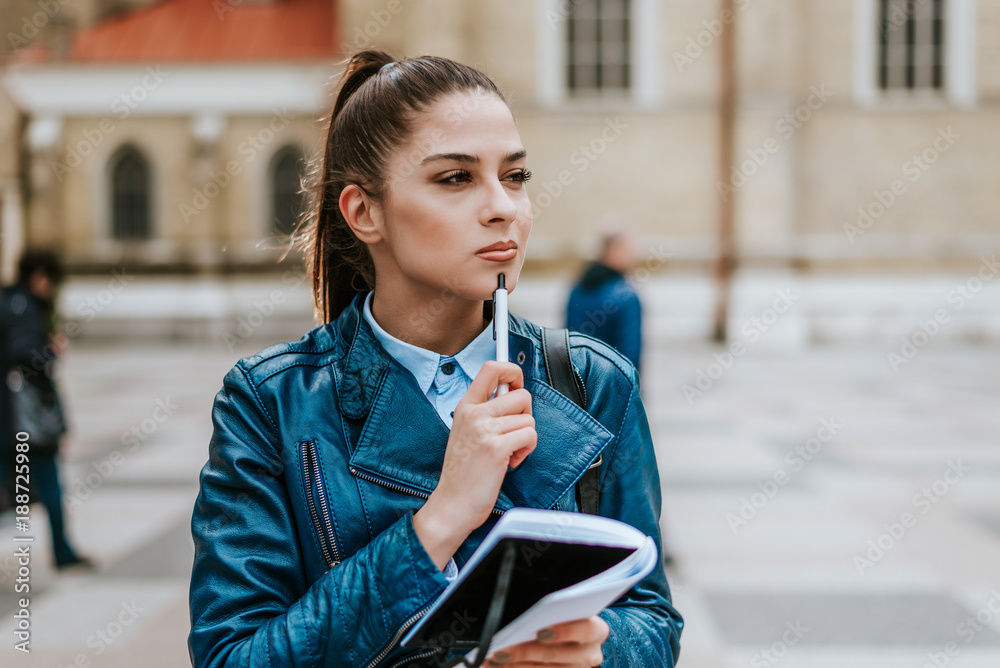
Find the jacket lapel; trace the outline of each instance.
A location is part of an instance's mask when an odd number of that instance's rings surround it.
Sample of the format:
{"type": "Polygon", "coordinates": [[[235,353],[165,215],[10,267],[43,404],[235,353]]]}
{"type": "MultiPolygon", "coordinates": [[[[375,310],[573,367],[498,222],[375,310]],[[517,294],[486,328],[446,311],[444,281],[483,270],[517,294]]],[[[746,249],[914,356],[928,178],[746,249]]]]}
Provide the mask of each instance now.
{"type": "Polygon", "coordinates": [[[536,448],[517,469],[507,474],[502,489],[516,506],[552,508],[563,495],[569,492],[588,467],[597,459],[600,453],[613,439],[614,435],[584,410],[543,381],[534,378],[526,380],[525,386],[532,395],[532,409],[538,438],[536,448]]]}
{"type": "MultiPolygon", "coordinates": [[[[341,331],[350,349],[336,365],[336,379],[342,413],[356,420],[364,420],[357,442],[351,449],[350,465],[390,485],[396,485],[428,495],[437,486],[450,431],[423,395],[413,376],[384,350],[360,313],[361,292],[340,318],[341,331]]],[[[532,338],[511,331],[510,353],[512,362],[520,357],[526,388],[532,395],[532,407],[538,438],[536,448],[516,470],[508,472],[495,507],[500,512],[515,506],[550,508],[566,494],[614,436],[585,411],[537,377],[532,338]]]]}

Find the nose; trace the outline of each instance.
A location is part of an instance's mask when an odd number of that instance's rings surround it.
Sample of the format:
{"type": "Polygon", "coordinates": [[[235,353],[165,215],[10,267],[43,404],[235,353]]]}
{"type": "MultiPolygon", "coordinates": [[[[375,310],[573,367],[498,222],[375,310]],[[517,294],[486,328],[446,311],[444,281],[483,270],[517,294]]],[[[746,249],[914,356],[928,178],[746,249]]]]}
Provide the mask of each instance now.
{"type": "Polygon", "coordinates": [[[492,179],[487,182],[485,199],[480,222],[486,223],[511,222],[515,219],[517,212],[517,206],[502,182],[498,179],[492,179]]]}

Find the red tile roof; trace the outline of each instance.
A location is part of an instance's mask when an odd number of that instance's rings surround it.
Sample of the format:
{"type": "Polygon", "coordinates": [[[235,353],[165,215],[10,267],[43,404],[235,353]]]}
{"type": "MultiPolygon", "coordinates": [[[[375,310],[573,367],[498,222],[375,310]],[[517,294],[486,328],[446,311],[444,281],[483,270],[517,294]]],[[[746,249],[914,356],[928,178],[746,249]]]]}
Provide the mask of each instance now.
{"type": "Polygon", "coordinates": [[[101,21],[75,35],[68,59],[73,62],[104,63],[184,61],[256,61],[325,59],[337,56],[334,0],[167,0],[101,21]]]}

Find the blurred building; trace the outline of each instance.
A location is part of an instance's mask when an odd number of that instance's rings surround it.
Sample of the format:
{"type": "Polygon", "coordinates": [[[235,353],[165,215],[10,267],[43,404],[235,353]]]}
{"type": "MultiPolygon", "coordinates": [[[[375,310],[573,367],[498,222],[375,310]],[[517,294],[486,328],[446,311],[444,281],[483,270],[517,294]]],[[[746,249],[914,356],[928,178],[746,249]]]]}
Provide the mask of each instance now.
{"type": "MultiPolygon", "coordinates": [[[[54,34],[11,55],[5,80],[7,93],[23,112],[20,159],[26,194],[19,208],[31,244],[59,248],[72,268],[81,272],[103,271],[126,262],[131,269],[162,272],[223,271],[272,266],[282,253],[299,205],[300,178],[306,157],[314,152],[338,53],[334,8],[330,0],[245,1],[168,0],[104,15],[99,10],[82,19],[60,48],[54,34]]],[[[48,11],[35,2],[26,11],[37,13],[41,24],[48,11]]],[[[53,0],[53,17],[71,4],[53,0]]]]}
{"type": "MultiPolygon", "coordinates": [[[[702,0],[506,0],[500,3],[459,0],[165,0],[105,17],[103,3],[93,2],[71,35],[32,42],[10,56],[3,83],[24,117],[13,123],[10,103],[0,103],[0,132],[19,137],[20,154],[5,140],[0,156],[5,221],[23,221],[27,240],[60,248],[79,270],[122,263],[167,271],[193,267],[209,270],[273,267],[281,232],[288,226],[303,157],[315,151],[339,58],[371,44],[400,55],[440,54],[481,67],[509,92],[535,177],[530,187],[536,218],[529,256],[535,265],[577,259],[591,250],[588,234],[606,213],[626,216],[644,238],[648,257],[668,257],[667,266],[707,266],[715,251],[719,199],[735,197],[737,246],[740,265],[857,272],[972,267],[1000,246],[995,228],[1000,199],[1000,3],[967,0],[814,0],[735,1],[733,14],[720,14],[719,3],[702,0]],[[722,179],[718,171],[718,37],[735,26],[737,36],[738,126],[735,164],[722,179]]],[[[5,14],[3,31],[12,30],[46,2],[23,3],[22,15],[5,14]]]]}

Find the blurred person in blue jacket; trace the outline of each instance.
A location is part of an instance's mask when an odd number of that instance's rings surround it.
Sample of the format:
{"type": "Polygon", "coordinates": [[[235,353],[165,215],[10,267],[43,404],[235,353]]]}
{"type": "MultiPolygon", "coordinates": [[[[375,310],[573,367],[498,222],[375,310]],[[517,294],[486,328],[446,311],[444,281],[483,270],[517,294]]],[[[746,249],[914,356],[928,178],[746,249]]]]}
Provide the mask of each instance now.
{"type": "Polygon", "coordinates": [[[634,238],[631,232],[621,224],[606,227],[601,236],[601,248],[599,259],[588,266],[572,289],[567,302],[565,323],[568,329],[592,336],[614,347],[631,361],[637,370],[641,371],[642,334],[641,330],[642,310],[639,297],[627,277],[635,265],[637,257],[634,238]]]}

